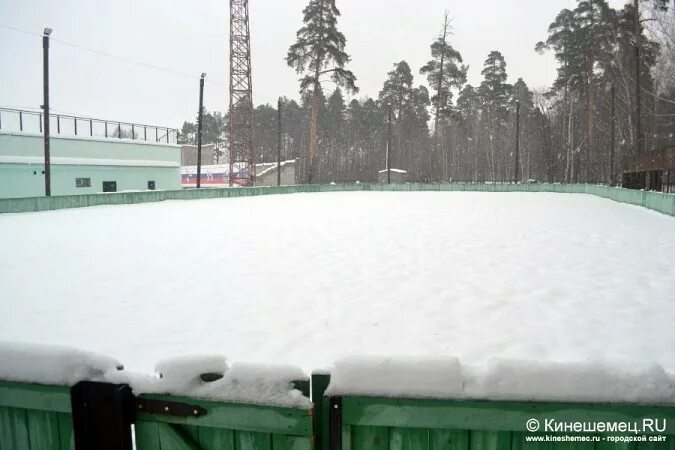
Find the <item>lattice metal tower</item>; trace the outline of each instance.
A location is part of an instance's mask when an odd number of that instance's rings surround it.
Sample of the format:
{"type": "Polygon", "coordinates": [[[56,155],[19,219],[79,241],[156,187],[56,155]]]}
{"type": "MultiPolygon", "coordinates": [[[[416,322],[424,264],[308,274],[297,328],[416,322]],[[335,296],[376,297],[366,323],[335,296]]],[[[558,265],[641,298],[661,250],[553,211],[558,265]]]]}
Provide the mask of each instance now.
{"type": "Polygon", "coordinates": [[[230,0],[230,85],[229,134],[230,168],[229,185],[250,186],[255,183],[255,160],[253,148],[253,113],[251,67],[249,16],[248,0],[230,0]]]}

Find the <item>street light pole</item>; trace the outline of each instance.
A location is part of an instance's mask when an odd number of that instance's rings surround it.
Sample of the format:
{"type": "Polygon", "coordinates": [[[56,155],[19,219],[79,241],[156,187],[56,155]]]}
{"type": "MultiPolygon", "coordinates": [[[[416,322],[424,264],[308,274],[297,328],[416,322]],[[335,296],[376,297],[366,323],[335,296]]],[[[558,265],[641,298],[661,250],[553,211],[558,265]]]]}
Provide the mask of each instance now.
{"type": "Polygon", "coordinates": [[[278,100],[278,131],[277,154],[277,186],[281,186],[281,158],[282,136],[282,114],[281,110],[282,106],[282,101],[280,97],[278,100]]]}
{"type": "Polygon", "coordinates": [[[200,79],[199,102],[198,124],[197,143],[197,189],[201,188],[201,166],[202,144],[202,127],[203,105],[203,100],[204,80],[207,73],[202,73],[200,79]]]}
{"type": "Polygon", "coordinates": [[[387,179],[387,183],[391,185],[391,165],[390,161],[391,157],[391,149],[392,133],[392,129],[391,104],[388,104],[388,131],[387,150],[386,159],[387,179]]]}
{"type": "Polygon", "coordinates": [[[43,102],[44,124],[44,164],[45,186],[45,196],[51,196],[51,181],[50,158],[50,118],[49,95],[49,37],[52,31],[52,28],[45,28],[43,36],[43,102]]]}

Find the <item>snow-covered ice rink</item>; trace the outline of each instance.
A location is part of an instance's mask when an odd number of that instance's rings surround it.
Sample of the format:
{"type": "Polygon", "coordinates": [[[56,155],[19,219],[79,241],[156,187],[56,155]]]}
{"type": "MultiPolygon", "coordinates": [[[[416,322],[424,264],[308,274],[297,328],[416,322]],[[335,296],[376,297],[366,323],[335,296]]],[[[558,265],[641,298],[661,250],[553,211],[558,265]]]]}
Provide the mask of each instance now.
{"type": "Polygon", "coordinates": [[[339,357],[353,354],[457,356],[465,363],[484,364],[491,356],[563,362],[595,360],[658,364],[675,373],[675,218],[588,195],[533,193],[410,192],[358,192],[287,195],[99,207],[36,213],[0,215],[0,340],[68,345],[107,354],[134,370],[151,371],[157,360],[170,356],[197,353],[220,353],[235,361],[296,364],[308,370],[330,366],[339,357]]]}

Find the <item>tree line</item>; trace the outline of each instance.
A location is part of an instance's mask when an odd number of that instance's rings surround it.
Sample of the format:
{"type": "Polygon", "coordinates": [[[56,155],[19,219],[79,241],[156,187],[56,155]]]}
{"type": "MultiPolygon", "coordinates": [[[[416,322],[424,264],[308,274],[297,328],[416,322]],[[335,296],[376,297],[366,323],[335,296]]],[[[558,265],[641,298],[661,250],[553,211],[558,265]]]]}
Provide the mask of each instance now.
{"type": "MultiPolygon", "coordinates": [[[[345,95],[358,93],[357,76],[346,68],[351,60],[346,51],[346,39],[337,26],[340,14],[334,0],[311,0],[303,12],[303,26],[297,33],[297,41],[290,47],[285,61],[300,74],[300,99],[280,98],[282,117],[282,158],[299,160],[299,181],[312,183],[373,181],[385,166],[388,145],[391,167],[407,170],[409,181],[522,182],[526,181],[615,183],[620,180],[621,167],[628,158],[673,145],[675,132],[675,78],[672,73],[675,44],[675,18],[668,11],[668,0],[634,0],[618,10],[609,6],[606,0],[578,0],[575,9],[562,9],[550,25],[547,36],[534,46],[538,53],[552,52],[557,62],[557,76],[550,88],[532,89],[521,77],[513,84],[508,83],[507,61],[499,50],[489,52],[481,69],[482,81],[476,86],[467,83],[468,67],[450,41],[450,20],[447,12],[443,17],[441,31],[431,45],[429,61],[416,71],[427,83],[427,87],[416,80],[414,71],[405,60],[394,63],[376,99],[366,97],[347,101],[345,95]],[[323,90],[327,81],[334,88],[328,93],[323,90]]],[[[277,160],[277,105],[259,105],[254,111],[254,143],[257,162],[277,160]]],[[[222,160],[227,160],[227,114],[205,111],[203,142],[214,143],[222,160]]],[[[194,142],[195,124],[184,122],[180,142],[194,142]]]]}

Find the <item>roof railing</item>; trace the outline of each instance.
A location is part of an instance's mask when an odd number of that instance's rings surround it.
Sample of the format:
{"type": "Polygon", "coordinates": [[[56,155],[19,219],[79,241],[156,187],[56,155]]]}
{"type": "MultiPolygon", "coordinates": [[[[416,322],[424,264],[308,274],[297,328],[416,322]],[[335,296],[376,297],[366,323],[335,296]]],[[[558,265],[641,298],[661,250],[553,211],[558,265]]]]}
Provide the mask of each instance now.
{"type": "MultiPolygon", "coordinates": [[[[178,143],[178,129],[167,127],[79,116],[57,113],[50,113],[50,127],[53,135],[64,136],[79,136],[118,139],[130,139],[161,143],[178,143]]],[[[24,132],[43,133],[44,119],[43,112],[10,108],[0,108],[0,130],[6,130],[24,132]]]]}

